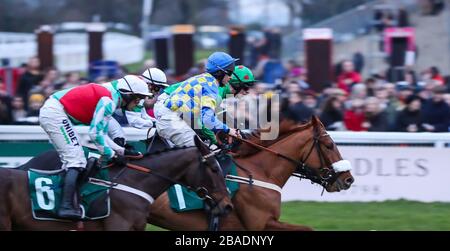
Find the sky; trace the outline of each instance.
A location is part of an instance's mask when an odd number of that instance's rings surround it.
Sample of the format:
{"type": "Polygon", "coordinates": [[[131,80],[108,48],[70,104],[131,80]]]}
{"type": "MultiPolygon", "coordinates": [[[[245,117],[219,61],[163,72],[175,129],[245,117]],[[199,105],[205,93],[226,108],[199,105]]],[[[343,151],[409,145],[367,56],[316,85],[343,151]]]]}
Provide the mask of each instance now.
{"type": "Polygon", "coordinates": [[[241,0],[233,1],[233,0],[229,2],[231,5],[238,4],[239,8],[235,11],[230,10],[230,17],[233,19],[239,19],[241,24],[260,23],[263,21],[265,25],[272,26],[287,25],[289,20],[289,10],[281,1],[277,0],[241,0]]]}

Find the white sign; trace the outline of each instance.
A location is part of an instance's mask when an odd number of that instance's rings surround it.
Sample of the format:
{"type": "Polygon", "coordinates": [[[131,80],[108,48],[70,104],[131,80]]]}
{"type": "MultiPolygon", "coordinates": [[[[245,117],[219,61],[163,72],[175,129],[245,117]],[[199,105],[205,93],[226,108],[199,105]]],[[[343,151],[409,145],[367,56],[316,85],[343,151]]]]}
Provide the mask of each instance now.
{"type": "Polygon", "coordinates": [[[291,178],[283,189],[282,200],[287,201],[297,200],[308,201],[379,201],[403,199],[426,202],[450,202],[450,148],[445,149],[412,147],[384,147],[340,146],[339,149],[343,157],[352,163],[352,171],[355,181],[349,190],[333,193],[325,192],[321,197],[322,187],[316,185],[312,185],[310,181],[306,180],[301,181],[297,178],[291,178]]]}
{"type": "Polygon", "coordinates": [[[332,29],[326,28],[309,28],[303,30],[303,36],[304,40],[318,39],[331,40],[333,37],[333,33],[332,29]]]}

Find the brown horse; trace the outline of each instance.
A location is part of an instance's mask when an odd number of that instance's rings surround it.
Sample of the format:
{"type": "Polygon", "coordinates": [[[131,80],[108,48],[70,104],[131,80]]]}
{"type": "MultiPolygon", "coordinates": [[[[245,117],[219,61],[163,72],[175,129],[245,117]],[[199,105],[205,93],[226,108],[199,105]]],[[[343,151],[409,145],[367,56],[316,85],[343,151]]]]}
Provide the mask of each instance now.
{"type": "MultiPolygon", "coordinates": [[[[250,155],[248,152],[235,159],[236,164],[241,167],[238,171],[238,177],[231,177],[231,180],[247,183],[250,175],[255,183],[251,185],[241,185],[233,200],[234,209],[232,213],[221,219],[220,230],[311,230],[310,227],[279,222],[281,202],[281,189],[294,172],[299,172],[301,176],[321,185],[329,192],[338,192],[349,188],[354,180],[350,172],[350,163],[342,159],[337,147],[317,117],[313,117],[309,123],[300,126],[287,120],[282,123],[283,129],[280,128],[280,132],[284,132],[277,140],[265,143],[268,147],[260,147],[251,142],[247,141],[255,149],[250,155]]],[[[189,212],[177,213],[170,208],[168,197],[166,192],[156,200],[150,207],[149,223],[171,230],[206,230],[208,225],[205,212],[198,210],[189,212]]]]}
{"type": "MultiPolygon", "coordinates": [[[[158,198],[169,187],[175,183],[183,184],[193,188],[224,214],[228,213],[232,208],[220,167],[207,146],[196,137],[195,139],[196,147],[185,148],[168,150],[160,154],[146,155],[143,159],[132,161],[125,167],[114,166],[110,167],[110,177],[115,177],[114,182],[140,191],[140,193],[131,193],[110,188],[111,208],[110,216],[101,220],[84,222],[84,230],[144,230],[146,226],[146,221],[148,214],[148,205],[154,198],[158,198]]],[[[75,228],[76,223],[72,222],[42,221],[33,219],[29,194],[27,171],[0,168],[0,230],[70,230],[75,228]]],[[[37,157],[32,163],[55,163],[55,161],[37,157]]]]}

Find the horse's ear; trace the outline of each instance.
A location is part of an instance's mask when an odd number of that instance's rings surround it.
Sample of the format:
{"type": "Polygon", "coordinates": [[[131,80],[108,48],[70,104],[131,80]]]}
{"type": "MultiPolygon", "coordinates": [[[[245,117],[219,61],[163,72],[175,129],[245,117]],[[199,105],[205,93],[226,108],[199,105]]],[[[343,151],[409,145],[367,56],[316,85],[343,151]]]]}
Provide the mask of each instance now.
{"type": "Polygon", "coordinates": [[[194,141],[196,146],[203,155],[209,153],[209,149],[196,134],[194,137],[194,141]]]}
{"type": "Polygon", "coordinates": [[[316,115],[313,115],[311,120],[314,127],[318,125],[320,120],[318,118],[316,115]]]}

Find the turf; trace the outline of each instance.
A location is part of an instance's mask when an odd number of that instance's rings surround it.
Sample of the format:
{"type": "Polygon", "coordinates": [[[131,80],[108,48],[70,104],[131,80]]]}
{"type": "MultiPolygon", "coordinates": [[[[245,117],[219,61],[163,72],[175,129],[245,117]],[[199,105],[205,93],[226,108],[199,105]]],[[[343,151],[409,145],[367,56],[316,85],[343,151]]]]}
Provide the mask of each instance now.
{"type": "MultiPolygon", "coordinates": [[[[346,203],[324,202],[287,202],[282,204],[282,210],[281,221],[290,223],[310,226],[319,231],[366,231],[370,230],[385,231],[419,231],[417,230],[429,231],[450,230],[450,203],[423,203],[400,200],[398,201],[374,202],[367,203],[359,202],[346,203]]],[[[163,230],[149,225],[146,230],[163,230]]]]}

